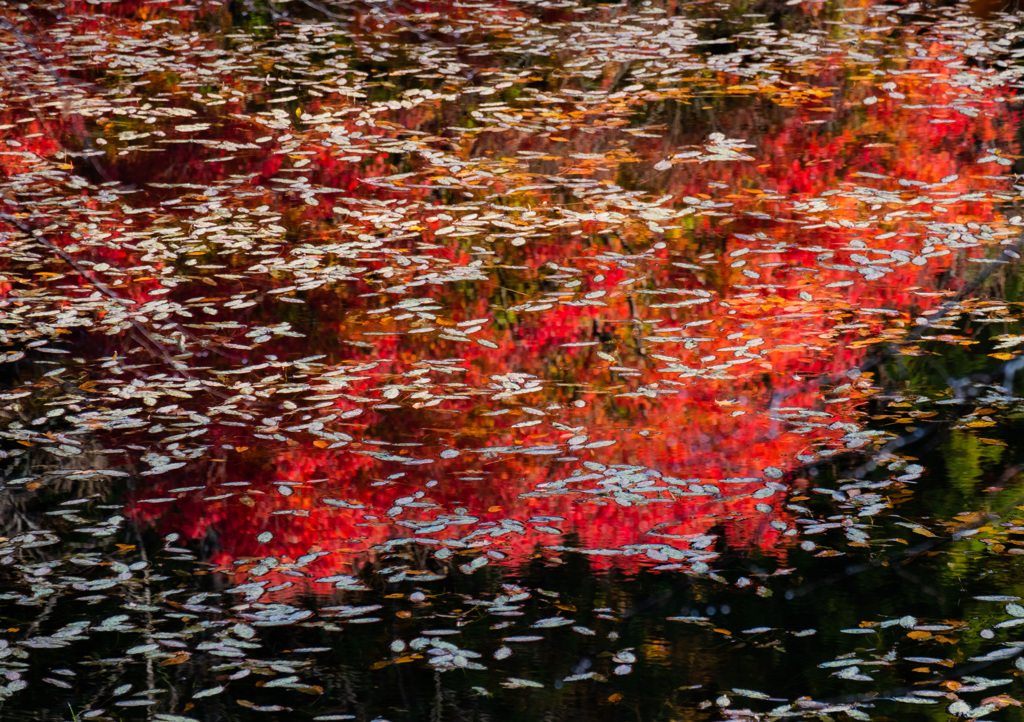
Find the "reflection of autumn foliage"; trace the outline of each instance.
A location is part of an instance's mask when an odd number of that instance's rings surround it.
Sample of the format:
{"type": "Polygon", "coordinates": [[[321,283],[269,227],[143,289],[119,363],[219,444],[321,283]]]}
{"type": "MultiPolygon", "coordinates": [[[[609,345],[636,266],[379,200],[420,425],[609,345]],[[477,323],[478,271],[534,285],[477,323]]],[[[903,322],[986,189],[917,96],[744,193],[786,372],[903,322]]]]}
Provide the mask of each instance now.
{"type": "MultiPolygon", "coordinates": [[[[721,493],[693,492],[678,478],[635,474],[639,480],[620,484],[624,492],[614,493],[591,477],[577,483],[551,469],[542,469],[533,457],[507,457],[484,466],[477,475],[458,470],[477,466],[459,459],[412,467],[398,480],[382,484],[379,466],[356,454],[299,450],[275,455],[272,468],[233,467],[256,482],[226,501],[203,501],[212,491],[188,494],[170,507],[139,505],[136,513],[195,539],[215,528],[219,550],[210,560],[223,565],[240,558],[274,555],[294,559],[311,551],[363,551],[394,538],[423,539],[436,551],[438,540],[449,541],[456,552],[492,552],[495,558],[517,563],[536,552],[552,557],[547,548],[564,543],[563,533],[573,535],[575,545],[598,552],[597,565],[674,562],[658,549],[666,546],[687,550],[691,539],[701,538],[718,523],[728,524],[724,540],[732,547],[773,549],[781,536],[768,522],[780,517],[753,508],[761,502],[749,495],[762,484],[748,482],[722,485],[721,493]],[[272,542],[260,543],[256,535],[265,530],[275,534],[272,542]],[[269,481],[288,483],[271,487],[269,481]],[[646,491],[648,485],[661,491],[646,491]]],[[[328,558],[331,566],[347,566],[362,559],[345,554],[328,558]]],[[[180,478],[147,490],[146,498],[182,483],[180,478]]]]}
{"type": "MultiPolygon", "coordinates": [[[[479,550],[514,563],[571,535],[609,564],[674,563],[658,544],[709,557],[707,531],[720,525],[725,544],[777,552],[793,519],[762,479],[765,468],[791,469],[801,456],[842,447],[857,418],[854,404],[870,392],[868,381],[842,375],[864,361],[866,345],[880,337],[898,340],[940,287],[941,274],[963,263],[958,238],[934,224],[958,224],[996,245],[1008,233],[996,206],[1002,181],[962,172],[979,147],[1012,148],[1012,124],[995,87],[976,92],[975,105],[921,116],[907,104],[949,105],[959,96],[957,72],[935,58],[956,48],[933,46],[926,56],[893,59],[909,72],[884,92],[856,79],[846,55],[819,60],[794,84],[748,82],[726,74],[714,81],[722,137],[745,140],[752,161],[702,159],[709,128],[694,122],[652,139],[628,132],[696,92],[691,86],[614,95],[583,106],[575,96],[516,103],[532,82],[551,94],[559,76],[508,81],[508,108],[488,109],[477,99],[428,97],[377,84],[360,95],[298,95],[274,115],[272,90],[255,77],[216,69],[207,76],[221,83],[215,105],[170,74],[151,72],[143,78],[180,97],[189,119],[83,115],[34,121],[18,153],[0,156],[0,170],[10,179],[31,169],[42,186],[80,172],[95,184],[62,192],[69,206],[49,239],[93,264],[143,269],[111,286],[130,301],[190,303],[247,292],[259,300],[229,316],[245,327],[205,327],[214,346],[233,345],[249,361],[324,355],[323,368],[334,373],[377,362],[336,383],[316,379],[290,394],[292,409],[254,393],[263,369],[224,379],[239,357],[201,355],[208,377],[239,397],[253,429],[210,422],[212,441],[181,442],[231,447],[227,470],[198,478],[193,467],[152,477],[135,501],[182,494],[174,504],[138,504],[138,513],[160,529],[196,538],[216,530],[220,565],[255,556],[298,557],[310,550],[369,549],[395,538],[455,539],[457,551],[479,550]],[[113,180],[142,189],[135,198],[107,198],[97,191],[101,171],[60,157],[83,131],[105,141],[95,163],[113,180]],[[247,329],[285,320],[309,333],[248,348],[247,329]],[[173,492],[214,479],[252,481],[252,489],[210,502],[210,490],[173,492]],[[141,233],[180,230],[165,257],[142,245],[141,233]],[[500,396],[509,374],[529,374],[538,385],[526,393],[500,396]],[[265,253],[223,241],[260,231],[265,253]],[[122,152],[144,132],[153,132],[146,153],[122,152]],[[161,286],[163,274],[180,262],[184,282],[161,286]],[[341,442],[316,437],[323,429],[351,435],[341,442]],[[411,297],[428,301],[428,312],[400,305],[411,297]],[[304,289],[325,268],[341,275],[304,289]],[[257,224],[253,211],[263,207],[274,223],[257,224]],[[187,177],[192,188],[155,186],[187,177]],[[245,196],[235,194],[232,178],[245,178],[245,196]],[[110,235],[90,245],[81,240],[96,231],[110,235]],[[126,222],[128,202],[145,209],[126,222]],[[256,460],[238,447],[264,447],[256,460]]],[[[354,22],[351,42],[365,49],[385,34],[414,32],[399,22],[354,22]]],[[[139,3],[123,3],[89,30],[117,34],[121,18],[145,19],[139,3]]],[[[28,118],[30,102],[24,98],[0,112],[3,125],[28,118]]],[[[56,218],[51,209],[28,204],[24,216],[39,228],[56,218]]],[[[93,292],[90,281],[70,272],[62,282],[82,298],[93,292]]],[[[168,413],[208,412],[208,400],[198,394],[168,413]]],[[[495,58],[459,57],[459,62],[483,71],[495,58]]],[[[98,83],[106,73],[101,56],[88,69],[98,83]]],[[[108,357],[122,340],[123,335],[101,338],[108,357]]],[[[331,556],[339,568],[368,557],[331,556]]]]}

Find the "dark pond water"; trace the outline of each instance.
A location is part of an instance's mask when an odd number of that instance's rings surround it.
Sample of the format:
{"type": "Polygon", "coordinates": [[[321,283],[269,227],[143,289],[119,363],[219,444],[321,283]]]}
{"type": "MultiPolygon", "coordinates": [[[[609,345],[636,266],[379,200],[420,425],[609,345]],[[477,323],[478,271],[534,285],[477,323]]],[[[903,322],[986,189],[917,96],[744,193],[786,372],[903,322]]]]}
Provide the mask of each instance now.
{"type": "Polygon", "coordinates": [[[345,720],[1020,719],[1024,654],[1024,486],[1021,238],[1024,16],[1001,4],[830,2],[431,2],[323,0],[40,2],[0,7],[0,717],[4,720],[345,720]]]}

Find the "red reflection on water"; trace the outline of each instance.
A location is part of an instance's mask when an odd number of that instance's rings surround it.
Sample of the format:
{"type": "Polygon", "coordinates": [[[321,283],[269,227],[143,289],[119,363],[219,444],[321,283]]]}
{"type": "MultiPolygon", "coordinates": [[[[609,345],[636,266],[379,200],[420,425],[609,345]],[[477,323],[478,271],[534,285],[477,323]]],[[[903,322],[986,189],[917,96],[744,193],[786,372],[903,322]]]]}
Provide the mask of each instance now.
{"type": "MultiPolygon", "coordinates": [[[[759,122],[769,104],[755,100],[722,120],[728,135],[754,144],[753,161],[676,164],[665,173],[631,176],[634,170],[706,141],[706,127],[678,132],[671,142],[634,137],[617,156],[606,143],[623,139],[620,123],[599,127],[597,118],[625,115],[614,103],[592,110],[559,136],[509,129],[436,140],[456,146],[470,169],[515,171],[464,182],[467,212],[516,201],[543,216],[564,207],[603,214],[616,207],[595,195],[576,201],[569,186],[550,182],[556,174],[639,188],[647,196],[670,195],[669,207],[712,199],[730,205],[696,211],[669,230],[632,217],[611,235],[600,218],[585,218],[517,245],[501,242],[502,266],[480,266],[484,278],[442,283],[436,273],[478,260],[474,239],[447,236],[438,209],[451,207],[441,169],[422,157],[408,162],[413,177],[384,188],[367,182],[399,171],[383,151],[348,161],[327,141],[339,133],[399,136],[406,130],[435,129],[448,119],[442,103],[396,109],[372,132],[354,115],[332,118],[328,132],[307,121],[291,152],[311,161],[310,184],[332,188],[309,206],[300,193],[269,190],[284,161],[280,138],[230,154],[190,142],[163,147],[158,168],[143,153],[123,158],[112,150],[98,161],[115,180],[139,184],[181,180],[210,186],[232,174],[246,175],[250,197],[223,202],[268,207],[313,246],[380,234],[380,223],[367,217],[368,202],[406,202],[417,225],[412,237],[387,242],[392,254],[357,253],[351,279],[308,293],[299,315],[316,313],[311,338],[270,341],[262,350],[286,359],[321,353],[334,368],[385,359],[341,388],[349,395],[314,413],[356,438],[332,451],[301,430],[289,442],[273,438],[289,425],[301,425],[301,413],[254,401],[254,417],[281,414],[259,432],[213,423],[210,448],[232,447],[222,460],[153,477],[131,498],[137,514],[163,533],[180,532],[190,539],[218,535],[212,561],[226,567],[253,557],[297,558],[314,549],[333,553],[320,566],[351,570],[391,538],[419,537],[461,540],[465,552],[500,551],[511,564],[538,553],[554,559],[567,534],[581,548],[618,552],[595,556],[598,564],[662,564],[676,560],[632,545],[663,544],[685,550],[715,527],[726,545],[784,556],[792,520],[782,492],[754,499],[763,482],[722,482],[800,466],[802,456],[842,446],[843,425],[859,421],[855,403],[871,391],[856,380],[829,404],[816,379],[833,386],[863,362],[872,341],[901,338],[920,312],[963,279],[962,261],[940,232],[927,241],[916,211],[927,205],[928,223],[987,224],[1004,233],[996,200],[953,201],[957,195],[1003,189],[1001,181],[963,170],[979,147],[1013,147],[1016,122],[992,89],[980,92],[976,116],[941,107],[914,124],[889,95],[865,106],[870,90],[855,84],[839,89],[850,69],[838,58],[804,79],[807,88],[759,89],[782,109],[773,122],[759,122]],[[385,387],[429,359],[457,359],[459,390],[432,378],[422,399],[410,388],[390,398],[385,387]],[[439,305],[434,322],[401,320],[390,305],[419,294],[439,305]],[[548,279],[551,265],[579,270],[582,289],[602,305],[587,305],[548,279]],[[857,273],[871,247],[907,249],[879,278],[857,273]],[[503,399],[494,377],[527,373],[541,381],[536,391],[503,399]],[[445,330],[470,319],[485,319],[478,334],[497,348],[445,338],[445,330]],[[668,307],[663,289],[701,290],[707,303],[668,307]],[[586,463],[637,467],[618,488],[586,463]],[[512,157],[518,150],[551,154],[556,172],[512,157]],[[420,242],[437,243],[422,268],[395,262],[416,253],[420,242]],[[890,191],[875,204],[849,197],[858,185],[890,191]],[[171,492],[175,488],[203,485],[235,495],[209,502],[213,492],[171,492]],[[941,186],[943,196],[920,200],[906,189],[941,186]],[[428,463],[374,459],[365,451],[380,451],[428,463]],[[784,418],[790,410],[821,412],[800,423],[784,418]],[[181,496],[175,503],[137,504],[171,494],[181,496]],[[331,224],[344,211],[347,225],[341,234],[331,224]],[[217,484],[249,480],[245,492],[217,484]],[[574,155],[606,155],[591,166],[574,155]],[[365,409],[347,422],[336,413],[365,409]],[[573,482],[572,472],[603,477],[573,482]],[[459,457],[440,460],[445,449],[458,449],[459,457]],[[814,88],[837,88],[834,94],[804,92],[814,88]],[[466,397],[434,402],[441,393],[466,397]],[[368,351],[342,342],[372,343],[368,351]]],[[[947,106],[958,96],[952,68],[935,58],[956,50],[935,44],[892,89],[910,103],[947,106]]],[[[244,97],[192,120],[218,119],[210,134],[241,145],[254,144],[268,129],[238,117],[253,99],[244,97]]],[[[23,151],[45,159],[59,153],[53,137],[74,135],[77,118],[30,124],[23,151]]],[[[123,227],[89,258],[123,267],[136,266],[141,253],[123,227]]],[[[149,189],[146,199],[186,198],[159,213],[184,219],[215,202],[211,193],[149,189]]],[[[293,311],[267,297],[236,317],[250,325],[277,323],[293,311]]],[[[120,295],[143,303],[158,286],[156,274],[118,287],[120,295]]],[[[244,285],[210,276],[201,293],[224,298],[244,285]]],[[[28,156],[4,155],[0,169],[10,177],[35,167],[28,156]]],[[[338,101],[310,100],[299,116],[338,110],[338,101]]],[[[218,260],[237,272],[256,264],[242,252],[218,260]]],[[[197,282],[163,296],[178,301],[197,295],[197,282]]],[[[159,222],[155,213],[137,218],[132,233],[159,222]]],[[[248,81],[225,74],[224,83],[249,91],[248,81]]],[[[291,282],[266,275],[264,292],[291,282]]],[[[27,117],[24,109],[5,111],[4,123],[27,117]]],[[[65,248],[76,240],[59,232],[50,239],[65,248]]],[[[217,369],[231,368],[230,357],[208,359],[217,369]]],[[[202,411],[205,399],[181,403],[202,411]]],[[[85,293],[91,283],[70,273],[85,293]]],[[[221,341],[243,340],[225,329],[221,341]]]]}

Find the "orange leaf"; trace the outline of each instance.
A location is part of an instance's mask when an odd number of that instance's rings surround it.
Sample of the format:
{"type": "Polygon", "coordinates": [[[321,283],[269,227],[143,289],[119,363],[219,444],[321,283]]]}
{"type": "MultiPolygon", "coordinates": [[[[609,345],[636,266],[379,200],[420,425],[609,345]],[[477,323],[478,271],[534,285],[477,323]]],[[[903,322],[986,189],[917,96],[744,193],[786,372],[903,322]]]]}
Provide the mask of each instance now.
{"type": "Polygon", "coordinates": [[[985,705],[992,704],[998,708],[1002,708],[1011,705],[1020,707],[1022,703],[1014,698],[1006,694],[999,695],[993,696],[984,699],[981,701],[981,705],[985,705]]]}
{"type": "Polygon", "coordinates": [[[172,657],[165,659],[160,662],[161,666],[170,666],[182,663],[188,660],[191,656],[191,654],[187,652],[179,652],[172,657]]]}

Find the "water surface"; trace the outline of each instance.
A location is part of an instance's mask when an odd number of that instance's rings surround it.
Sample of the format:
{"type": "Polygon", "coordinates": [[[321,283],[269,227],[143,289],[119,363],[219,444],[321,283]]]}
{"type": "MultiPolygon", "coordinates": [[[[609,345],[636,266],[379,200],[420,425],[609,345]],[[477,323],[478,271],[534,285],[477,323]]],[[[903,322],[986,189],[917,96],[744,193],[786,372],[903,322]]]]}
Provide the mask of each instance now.
{"type": "Polygon", "coordinates": [[[451,2],[62,2],[1,11],[0,172],[0,429],[2,465],[0,712],[4,719],[641,720],[752,718],[1019,718],[1022,519],[1020,378],[1021,18],[1013,9],[956,4],[451,2]]]}

